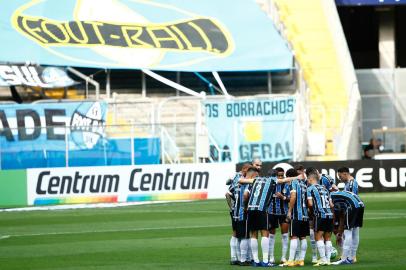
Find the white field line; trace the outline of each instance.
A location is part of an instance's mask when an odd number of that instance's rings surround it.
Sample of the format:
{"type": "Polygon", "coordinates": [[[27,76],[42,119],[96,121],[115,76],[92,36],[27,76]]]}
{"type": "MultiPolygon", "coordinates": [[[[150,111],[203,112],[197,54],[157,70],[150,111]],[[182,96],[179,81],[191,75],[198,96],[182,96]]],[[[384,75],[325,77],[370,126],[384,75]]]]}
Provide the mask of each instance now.
{"type": "MultiPolygon", "coordinates": [[[[0,236],[0,240],[5,239],[12,237],[26,237],[39,236],[62,235],[69,235],[82,234],[103,233],[126,232],[148,231],[153,230],[188,229],[210,228],[214,228],[229,227],[231,224],[219,224],[217,225],[207,225],[201,226],[203,225],[189,226],[180,226],[168,227],[170,226],[162,227],[149,227],[135,228],[119,229],[97,230],[80,231],[76,232],[75,231],[57,232],[36,233],[26,234],[16,234],[6,235],[0,236]]],[[[363,220],[372,220],[395,219],[405,219],[406,215],[401,216],[391,216],[371,217],[367,217],[363,220]]]]}
{"type": "Polygon", "coordinates": [[[39,206],[35,206],[16,208],[10,208],[0,209],[0,212],[13,212],[36,211],[59,210],[81,209],[100,208],[112,208],[139,205],[165,204],[175,202],[190,202],[186,200],[181,201],[158,201],[138,202],[116,203],[108,203],[86,204],[77,204],[59,205],[39,206]]]}
{"type": "Polygon", "coordinates": [[[226,227],[230,226],[229,224],[225,225],[221,225],[207,225],[201,226],[203,225],[189,226],[180,226],[168,227],[170,226],[162,227],[148,227],[136,228],[118,229],[96,230],[80,231],[74,232],[76,231],[58,232],[39,233],[23,234],[14,234],[2,236],[6,238],[11,237],[21,237],[40,236],[57,235],[76,234],[80,234],[103,233],[126,232],[146,231],[155,230],[162,230],[179,229],[212,228],[222,227],[226,227]]]}

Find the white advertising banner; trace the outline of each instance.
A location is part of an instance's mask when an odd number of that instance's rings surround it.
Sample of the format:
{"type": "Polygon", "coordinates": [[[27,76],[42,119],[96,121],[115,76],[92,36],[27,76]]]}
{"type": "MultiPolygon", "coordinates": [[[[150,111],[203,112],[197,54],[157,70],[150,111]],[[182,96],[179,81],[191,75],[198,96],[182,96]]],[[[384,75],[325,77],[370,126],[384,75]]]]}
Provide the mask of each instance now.
{"type": "Polygon", "coordinates": [[[226,180],[235,174],[235,165],[231,163],[222,163],[220,164],[187,164],[165,165],[119,166],[54,168],[32,169],[27,169],[27,187],[28,205],[70,204],[75,203],[91,203],[157,201],[186,200],[195,200],[223,198],[226,190],[226,180]]]}

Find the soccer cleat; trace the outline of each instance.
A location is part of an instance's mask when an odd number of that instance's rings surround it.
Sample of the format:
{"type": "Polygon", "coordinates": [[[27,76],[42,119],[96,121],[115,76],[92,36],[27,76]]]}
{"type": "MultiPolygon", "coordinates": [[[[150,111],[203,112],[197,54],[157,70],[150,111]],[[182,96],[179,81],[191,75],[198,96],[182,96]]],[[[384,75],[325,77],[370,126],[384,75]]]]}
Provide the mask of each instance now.
{"type": "Polygon", "coordinates": [[[295,262],[295,266],[304,266],[304,260],[298,260],[296,261],[295,262]]]}
{"type": "Polygon", "coordinates": [[[245,262],[239,262],[239,265],[242,266],[252,266],[252,263],[248,261],[243,261],[245,262]]]}
{"type": "Polygon", "coordinates": [[[316,264],[312,265],[316,267],[320,266],[324,266],[329,265],[328,262],[327,262],[323,260],[319,260],[316,264]]]}
{"type": "Polygon", "coordinates": [[[285,258],[281,258],[280,263],[280,264],[284,264],[288,262],[287,261],[285,258]]]}
{"type": "Polygon", "coordinates": [[[273,257],[269,259],[269,262],[273,264],[275,264],[275,259],[273,257]]]}
{"type": "Polygon", "coordinates": [[[284,267],[292,267],[296,266],[295,262],[293,261],[288,261],[284,263],[279,265],[279,266],[284,267]]]}
{"type": "Polygon", "coordinates": [[[352,263],[356,263],[357,261],[357,259],[355,255],[352,260],[352,263]]]}
{"type": "Polygon", "coordinates": [[[239,265],[240,262],[237,260],[233,261],[230,261],[230,265],[239,265]]]}
{"type": "Polygon", "coordinates": [[[253,267],[261,267],[261,262],[256,263],[255,260],[252,264],[253,267]]]}
{"type": "Polygon", "coordinates": [[[269,267],[269,263],[268,262],[266,263],[264,262],[260,262],[260,267],[269,267]]]}
{"type": "Polygon", "coordinates": [[[272,267],[279,266],[273,262],[269,262],[268,265],[268,267],[272,267]]]}
{"type": "Polygon", "coordinates": [[[353,261],[347,258],[347,259],[342,260],[344,259],[342,259],[331,264],[334,265],[345,265],[352,264],[353,262],[353,261]]]}
{"type": "Polygon", "coordinates": [[[317,257],[313,257],[312,260],[313,265],[314,264],[318,263],[318,261],[317,257]]]}

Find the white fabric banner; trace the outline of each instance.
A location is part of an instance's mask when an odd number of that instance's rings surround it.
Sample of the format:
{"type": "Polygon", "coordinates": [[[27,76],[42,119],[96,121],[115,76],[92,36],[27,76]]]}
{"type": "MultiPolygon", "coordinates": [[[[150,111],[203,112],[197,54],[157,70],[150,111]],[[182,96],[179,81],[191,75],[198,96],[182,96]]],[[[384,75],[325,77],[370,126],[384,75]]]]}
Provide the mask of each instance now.
{"type": "Polygon", "coordinates": [[[228,178],[232,177],[235,171],[235,165],[231,163],[223,163],[219,164],[188,164],[166,165],[120,166],[55,168],[27,169],[27,189],[28,205],[38,205],[84,203],[129,202],[152,201],[191,200],[198,200],[220,198],[224,198],[226,187],[225,183],[228,178]]]}

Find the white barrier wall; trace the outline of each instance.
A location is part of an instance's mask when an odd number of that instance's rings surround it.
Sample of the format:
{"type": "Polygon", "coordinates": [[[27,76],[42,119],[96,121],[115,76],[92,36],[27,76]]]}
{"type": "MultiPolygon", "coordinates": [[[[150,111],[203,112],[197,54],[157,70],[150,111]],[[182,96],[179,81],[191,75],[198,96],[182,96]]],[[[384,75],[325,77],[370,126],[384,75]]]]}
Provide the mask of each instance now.
{"type": "Polygon", "coordinates": [[[120,166],[55,168],[33,169],[27,169],[27,193],[28,205],[68,204],[77,203],[135,202],[148,201],[194,200],[223,198],[226,190],[226,180],[234,175],[236,166],[232,163],[224,163],[220,164],[187,164],[165,165],[120,166]]]}

